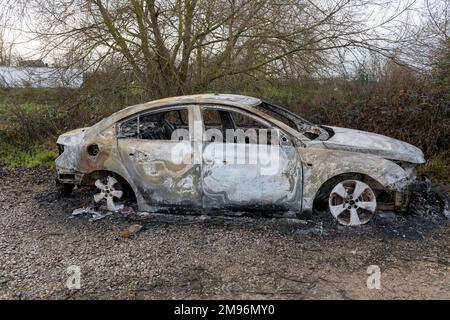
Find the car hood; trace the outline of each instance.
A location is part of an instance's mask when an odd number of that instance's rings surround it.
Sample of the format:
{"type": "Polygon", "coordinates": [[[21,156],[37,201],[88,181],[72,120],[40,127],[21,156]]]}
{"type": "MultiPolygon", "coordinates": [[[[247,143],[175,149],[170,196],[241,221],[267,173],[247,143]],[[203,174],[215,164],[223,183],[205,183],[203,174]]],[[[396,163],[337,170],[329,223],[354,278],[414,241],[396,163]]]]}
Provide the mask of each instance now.
{"type": "Polygon", "coordinates": [[[322,142],[327,148],[379,155],[386,159],[404,161],[412,163],[420,164],[425,162],[423,152],[418,148],[405,142],[382,135],[369,132],[345,128],[335,127],[329,127],[334,131],[334,135],[330,139],[322,142]]]}

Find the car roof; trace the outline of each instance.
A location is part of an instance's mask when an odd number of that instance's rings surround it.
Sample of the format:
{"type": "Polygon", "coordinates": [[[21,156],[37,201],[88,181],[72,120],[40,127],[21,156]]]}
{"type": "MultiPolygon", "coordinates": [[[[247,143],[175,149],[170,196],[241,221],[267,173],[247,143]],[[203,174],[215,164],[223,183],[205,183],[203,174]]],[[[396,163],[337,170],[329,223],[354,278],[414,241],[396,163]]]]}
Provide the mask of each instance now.
{"type": "Polygon", "coordinates": [[[161,106],[182,103],[195,103],[193,102],[202,103],[226,103],[228,102],[240,104],[251,107],[251,106],[255,106],[261,103],[261,100],[257,98],[242,95],[232,94],[223,94],[216,93],[212,94],[203,94],[189,95],[179,96],[161,99],[152,101],[144,104],[161,106]]]}
{"type": "Polygon", "coordinates": [[[128,116],[146,110],[180,104],[202,103],[203,104],[224,104],[239,105],[249,108],[259,105],[262,101],[257,98],[242,95],[230,94],[198,94],[194,95],[188,95],[165,98],[127,107],[118,111],[96,124],[99,129],[128,116]]]}

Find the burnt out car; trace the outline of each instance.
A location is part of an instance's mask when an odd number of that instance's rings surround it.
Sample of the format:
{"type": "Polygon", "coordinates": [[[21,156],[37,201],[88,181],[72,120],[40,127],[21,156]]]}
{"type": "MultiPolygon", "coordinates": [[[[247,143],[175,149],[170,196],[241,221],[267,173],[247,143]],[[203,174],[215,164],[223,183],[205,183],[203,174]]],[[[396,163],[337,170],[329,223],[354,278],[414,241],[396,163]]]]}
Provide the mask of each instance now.
{"type": "Polygon", "coordinates": [[[415,179],[415,166],[424,162],[423,152],[414,146],[382,135],[356,130],[313,124],[284,108],[252,97],[224,94],[206,94],[168,98],[128,107],[111,115],[91,127],[74,130],[60,136],[57,141],[61,153],[56,160],[57,182],[68,192],[75,186],[95,185],[102,191],[94,197],[96,201],[106,199],[110,210],[117,209],[115,199],[120,199],[126,190],[136,201],[140,211],[176,208],[185,213],[222,213],[254,211],[278,216],[295,217],[302,213],[311,213],[316,206],[326,206],[339,223],[346,225],[359,225],[369,222],[378,209],[403,209],[407,206],[411,186],[415,179]]]}

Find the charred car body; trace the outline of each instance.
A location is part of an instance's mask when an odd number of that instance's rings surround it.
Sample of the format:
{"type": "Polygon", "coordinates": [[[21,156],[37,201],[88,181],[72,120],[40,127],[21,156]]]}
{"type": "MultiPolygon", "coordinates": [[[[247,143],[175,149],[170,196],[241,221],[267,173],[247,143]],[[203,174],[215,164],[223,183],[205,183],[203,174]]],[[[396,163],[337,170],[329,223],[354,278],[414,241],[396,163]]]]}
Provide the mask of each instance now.
{"type": "Polygon", "coordinates": [[[129,107],[115,113],[91,127],[79,129],[61,135],[57,141],[61,155],[56,159],[57,181],[69,192],[72,186],[97,185],[102,192],[98,200],[105,197],[112,208],[114,197],[120,198],[125,188],[135,197],[140,211],[148,211],[156,208],[187,208],[186,212],[208,212],[257,210],[283,216],[296,216],[303,212],[311,212],[314,206],[325,203],[334,217],[343,225],[358,225],[368,222],[379,208],[403,209],[407,206],[410,188],[415,178],[415,166],[425,161],[421,150],[407,143],[374,133],[328,126],[315,125],[283,108],[252,97],[220,94],[204,94],[163,99],[129,107]]]}

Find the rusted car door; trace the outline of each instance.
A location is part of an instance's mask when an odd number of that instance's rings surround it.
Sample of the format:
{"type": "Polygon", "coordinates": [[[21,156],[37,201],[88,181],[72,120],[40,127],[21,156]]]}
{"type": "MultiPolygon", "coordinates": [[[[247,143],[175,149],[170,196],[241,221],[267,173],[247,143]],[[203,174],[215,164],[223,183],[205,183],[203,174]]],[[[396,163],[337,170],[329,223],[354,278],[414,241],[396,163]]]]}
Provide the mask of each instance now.
{"type": "Polygon", "coordinates": [[[201,170],[201,165],[193,161],[194,153],[192,133],[193,129],[193,106],[182,106],[147,112],[134,116],[118,124],[118,149],[124,165],[147,203],[165,206],[189,206],[196,207],[201,206],[201,190],[199,186],[201,170]]]}
{"type": "Polygon", "coordinates": [[[202,115],[204,131],[203,138],[203,158],[202,169],[203,205],[210,208],[233,208],[283,210],[299,210],[301,205],[301,167],[297,152],[285,135],[281,139],[280,130],[274,128],[260,118],[232,107],[214,106],[202,106],[202,115]]]}

